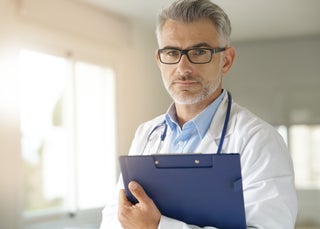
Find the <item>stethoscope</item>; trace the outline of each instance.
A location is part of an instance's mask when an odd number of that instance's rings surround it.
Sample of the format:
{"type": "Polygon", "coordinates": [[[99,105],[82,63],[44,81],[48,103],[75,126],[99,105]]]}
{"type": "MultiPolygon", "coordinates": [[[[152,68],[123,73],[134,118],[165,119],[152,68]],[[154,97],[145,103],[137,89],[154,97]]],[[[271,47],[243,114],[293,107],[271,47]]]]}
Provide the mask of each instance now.
{"type": "MultiPolygon", "coordinates": [[[[152,135],[156,132],[155,131],[162,127],[164,128],[162,133],[160,136],[160,141],[157,148],[156,152],[157,154],[160,150],[166,137],[167,133],[168,125],[165,119],[164,121],[154,127],[151,131],[147,137],[146,142],[143,148],[142,154],[143,154],[147,146],[147,145],[151,140],[152,135]]],[[[229,91],[227,91],[228,99],[227,110],[224,122],[223,128],[221,134],[220,140],[216,154],[221,154],[223,144],[227,130],[229,120],[230,116],[232,100],[232,97],[229,91]]]]}

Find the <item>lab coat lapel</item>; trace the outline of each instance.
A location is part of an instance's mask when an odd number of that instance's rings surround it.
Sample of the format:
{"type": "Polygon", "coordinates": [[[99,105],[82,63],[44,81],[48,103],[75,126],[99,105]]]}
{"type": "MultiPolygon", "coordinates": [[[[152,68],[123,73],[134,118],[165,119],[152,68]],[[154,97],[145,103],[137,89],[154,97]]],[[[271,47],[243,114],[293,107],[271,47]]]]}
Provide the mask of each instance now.
{"type": "MultiPolygon", "coordinates": [[[[197,152],[202,153],[216,153],[220,139],[223,126],[225,119],[227,109],[228,99],[227,92],[217,110],[215,115],[206,134],[204,138],[201,142],[197,150],[197,152]]],[[[231,135],[234,130],[235,122],[235,112],[236,112],[234,107],[232,103],[231,110],[231,112],[229,121],[226,135],[224,145],[227,144],[229,136],[231,135]]],[[[221,151],[224,152],[224,150],[221,151]]],[[[223,149],[225,148],[224,146],[223,149]]]]}

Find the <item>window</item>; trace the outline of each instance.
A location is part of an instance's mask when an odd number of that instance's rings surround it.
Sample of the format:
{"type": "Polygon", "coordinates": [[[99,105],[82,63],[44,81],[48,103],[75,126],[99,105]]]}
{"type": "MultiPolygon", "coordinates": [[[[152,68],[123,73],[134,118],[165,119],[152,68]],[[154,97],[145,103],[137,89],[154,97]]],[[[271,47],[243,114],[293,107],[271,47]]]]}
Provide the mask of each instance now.
{"type": "Polygon", "coordinates": [[[295,169],[296,185],[299,188],[320,188],[320,150],[320,125],[294,125],[289,128],[290,147],[294,164],[295,169]]]}
{"type": "Polygon", "coordinates": [[[96,208],[104,206],[115,182],[115,90],[114,92],[115,79],[112,69],[83,62],[75,62],[65,58],[39,53],[28,50],[21,50],[19,58],[20,98],[21,130],[22,138],[22,154],[24,165],[24,210],[27,215],[47,211],[58,211],[74,213],[78,210],[96,208]]]}
{"type": "Polygon", "coordinates": [[[288,145],[292,156],[295,172],[295,179],[296,187],[300,189],[320,189],[320,153],[320,125],[293,125],[288,128],[284,126],[281,126],[277,128],[279,132],[284,138],[288,145]]]}

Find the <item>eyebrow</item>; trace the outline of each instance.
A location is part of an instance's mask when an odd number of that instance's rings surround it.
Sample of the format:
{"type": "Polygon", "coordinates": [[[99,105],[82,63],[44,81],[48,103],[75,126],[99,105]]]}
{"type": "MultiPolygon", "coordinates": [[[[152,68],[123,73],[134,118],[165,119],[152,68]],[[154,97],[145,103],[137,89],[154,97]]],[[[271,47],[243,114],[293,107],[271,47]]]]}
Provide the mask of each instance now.
{"type": "Polygon", "coordinates": [[[209,43],[203,42],[201,43],[199,43],[192,46],[189,48],[196,48],[203,47],[212,48],[211,45],[207,44],[209,43]]]}
{"type": "MultiPolygon", "coordinates": [[[[202,43],[198,43],[191,46],[186,49],[198,48],[203,47],[209,48],[212,48],[212,46],[205,42],[200,42],[202,43]]],[[[177,49],[182,50],[178,47],[172,46],[166,46],[161,49],[177,49]]]]}

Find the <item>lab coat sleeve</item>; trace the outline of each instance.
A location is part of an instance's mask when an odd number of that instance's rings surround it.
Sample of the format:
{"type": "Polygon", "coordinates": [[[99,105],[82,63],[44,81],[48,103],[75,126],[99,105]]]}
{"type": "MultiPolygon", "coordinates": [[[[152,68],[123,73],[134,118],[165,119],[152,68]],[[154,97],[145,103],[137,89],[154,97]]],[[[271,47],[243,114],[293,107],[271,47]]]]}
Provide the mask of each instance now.
{"type": "Polygon", "coordinates": [[[294,227],[297,211],[297,202],[296,193],[294,185],[294,173],[291,158],[283,139],[273,127],[267,124],[262,123],[252,128],[243,128],[242,130],[248,133],[240,133],[243,138],[248,138],[243,140],[243,148],[241,154],[241,158],[243,186],[247,225],[255,228],[270,229],[274,228],[281,229],[293,229],[294,227]]]}
{"type": "Polygon", "coordinates": [[[117,214],[118,214],[118,200],[119,190],[124,187],[123,186],[122,179],[122,178],[121,174],[119,180],[117,184],[114,188],[113,195],[109,202],[105,207],[103,210],[102,215],[102,221],[100,225],[100,229],[122,229],[122,228],[119,222],[117,214]]]}

